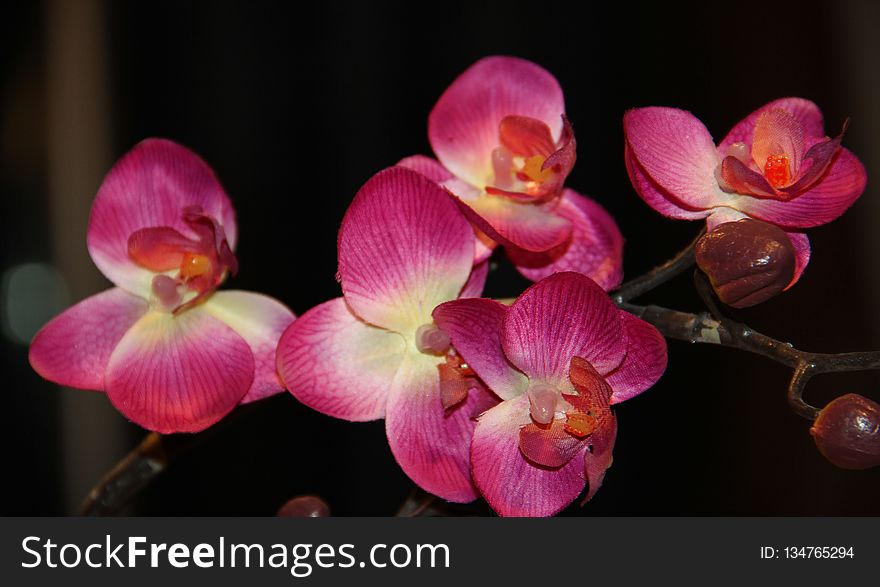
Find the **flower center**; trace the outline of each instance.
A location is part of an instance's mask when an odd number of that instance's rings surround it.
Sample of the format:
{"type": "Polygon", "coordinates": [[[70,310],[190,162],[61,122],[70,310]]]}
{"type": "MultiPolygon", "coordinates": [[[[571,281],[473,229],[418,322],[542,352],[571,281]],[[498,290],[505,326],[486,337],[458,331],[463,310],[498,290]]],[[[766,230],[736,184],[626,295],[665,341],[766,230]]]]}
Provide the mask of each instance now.
{"type": "Polygon", "coordinates": [[[507,116],[499,123],[499,145],[492,152],[492,174],[485,189],[488,194],[505,196],[517,200],[535,203],[546,202],[558,195],[564,181],[574,162],[574,141],[570,125],[565,121],[563,135],[558,143],[553,140],[550,128],[543,121],[523,116],[507,116]]]}
{"type": "Polygon", "coordinates": [[[128,243],[128,255],[137,264],[156,273],[151,283],[151,292],[159,306],[168,311],[178,312],[197,303],[220,285],[227,273],[236,273],[237,262],[230,248],[221,225],[211,217],[203,213],[200,208],[192,207],[182,210],[182,220],[192,231],[195,237],[188,236],[169,226],[159,226],[140,229],[130,235],[128,243]]]}
{"type": "Polygon", "coordinates": [[[432,323],[422,324],[417,330],[415,337],[415,343],[418,350],[424,354],[437,355],[444,355],[451,345],[451,338],[447,333],[432,323]]]}
{"type": "Polygon", "coordinates": [[[773,188],[778,188],[786,186],[790,181],[790,168],[788,156],[784,154],[768,155],[764,167],[764,176],[773,188]]]}
{"type": "Polygon", "coordinates": [[[529,388],[527,392],[529,397],[530,409],[530,414],[535,423],[545,425],[551,423],[554,419],[558,402],[561,397],[561,391],[556,387],[552,385],[544,383],[534,383],[529,388]]]}

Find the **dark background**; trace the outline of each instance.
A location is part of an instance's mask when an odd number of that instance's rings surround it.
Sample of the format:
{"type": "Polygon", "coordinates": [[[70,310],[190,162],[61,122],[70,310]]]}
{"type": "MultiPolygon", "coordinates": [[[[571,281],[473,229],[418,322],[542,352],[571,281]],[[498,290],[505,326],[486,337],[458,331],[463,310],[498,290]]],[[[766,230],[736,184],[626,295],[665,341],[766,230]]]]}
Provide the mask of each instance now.
{"type": "MultiPolygon", "coordinates": [[[[145,136],[165,136],[195,149],[214,167],[239,212],[241,273],[227,286],[264,292],[285,302],[298,314],[340,293],[334,278],[337,228],[352,195],[373,173],[412,153],[428,153],[426,115],[453,77],[485,54],[511,54],[534,60],[560,79],[578,141],[578,162],[568,184],[596,198],[614,214],[627,240],[625,270],[630,278],[667,259],[690,240],[701,224],[666,220],[634,194],[623,169],[621,116],[630,106],[667,105],[692,110],[719,140],[737,120],[773,98],[791,95],[807,97],[821,105],[831,135],[848,115],[853,120],[844,142],[868,166],[868,191],[845,217],[810,232],[814,257],[797,287],[760,307],[735,313],[759,330],[810,350],[834,352],[880,347],[878,256],[880,145],[880,10],[867,3],[665,3],[445,2],[432,4],[213,2],[114,2],[53,0],[12,4],[0,23],[0,269],[3,274],[0,430],[0,514],[71,514],[92,484],[145,434],[114,411],[101,394],[57,388],[31,372],[24,340],[60,309],[108,286],[86,256],[85,231],[91,199],[112,162],[145,136]]],[[[595,500],[573,515],[880,515],[880,470],[852,472],[833,468],[816,452],[806,422],[789,411],[784,397],[789,374],[784,367],[732,350],[670,342],[670,367],[657,387],[617,409],[620,427],[613,466],[595,500]]],[[[271,515],[288,497],[309,492],[324,496],[336,515],[386,515],[392,513],[412,488],[388,451],[382,422],[351,424],[312,412],[284,393],[223,422],[179,459],[125,511],[138,514],[271,515]]],[[[877,399],[878,373],[821,377],[811,382],[806,398],[819,405],[847,391],[877,399]]],[[[643,299],[681,309],[700,310],[687,274],[643,299]]],[[[492,276],[486,294],[507,297],[526,285],[502,259],[492,276]]]]}

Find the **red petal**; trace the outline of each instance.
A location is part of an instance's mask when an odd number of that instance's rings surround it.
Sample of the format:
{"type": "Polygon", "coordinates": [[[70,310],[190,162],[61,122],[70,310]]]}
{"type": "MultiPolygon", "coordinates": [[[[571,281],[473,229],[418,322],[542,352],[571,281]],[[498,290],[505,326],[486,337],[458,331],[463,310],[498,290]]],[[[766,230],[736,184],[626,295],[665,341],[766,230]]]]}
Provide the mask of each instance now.
{"type": "Polygon", "coordinates": [[[561,420],[555,420],[548,426],[542,426],[532,423],[528,424],[520,429],[519,442],[520,450],[527,459],[538,465],[551,468],[558,468],[563,466],[571,460],[582,447],[582,441],[567,432],[561,420]]]}
{"type": "Polygon", "coordinates": [[[131,234],[128,241],[128,249],[129,255],[138,265],[157,272],[163,272],[180,267],[184,253],[198,253],[202,251],[201,243],[190,239],[171,227],[162,226],[140,229],[131,234]]]}
{"type": "Polygon", "coordinates": [[[499,126],[500,144],[514,155],[525,157],[531,157],[537,155],[547,158],[554,152],[555,146],[550,130],[546,123],[536,119],[525,116],[511,115],[503,117],[499,126]]]}

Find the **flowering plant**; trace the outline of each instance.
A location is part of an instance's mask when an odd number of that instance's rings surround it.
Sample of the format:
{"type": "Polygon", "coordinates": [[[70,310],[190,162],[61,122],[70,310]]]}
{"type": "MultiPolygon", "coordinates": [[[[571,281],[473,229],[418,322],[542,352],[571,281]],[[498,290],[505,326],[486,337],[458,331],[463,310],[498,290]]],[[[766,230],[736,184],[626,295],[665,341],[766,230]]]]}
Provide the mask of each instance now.
{"type": "MultiPolygon", "coordinates": [[[[461,74],[440,97],[428,118],[428,137],[436,158],[412,155],[368,178],[351,202],[338,234],[338,277],[342,295],[305,311],[298,319],[279,302],[256,293],[217,290],[236,270],[237,226],[231,204],[210,168],[193,153],[167,140],[153,139],[139,144],[112,169],[97,194],[89,226],[88,246],[94,262],[117,287],[81,302],[45,326],[32,342],[30,360],[38,374],[63,385],[104,391],[123,416],[154,432],[136,456],[143,457],[163,440],[157,433],[196,432],[216,423],[237,406],[286,390],[300,402],[326,415],[355,422],[384,419],[389,448],[403,472],[425,492],[449,503],[467,503],[482,497],[499,516],[554,516],[584,493],[582,504],[597,494],[610,467],[618,432],[617,411],[639,406],[614,407],[649,390],[667,369],[667,338],[739,348],[764,355],[794,369],[788,395],[793,411],[814,422],[811,432],[822,454],[840,467],[863,468],[880,464],[879,405],[851,393],[820,409],[803,401],[804,386],[815,373],[880,368],[880,352],[825,354],[802,351],[730,319],[722,306],[753,306],[795,285],[806,267],[811,253],[805,230],[834,220],[856,201],[865,188],[866,170],[838,137],[826,137],[819,107],[807,100],[789,97],[769,103],[740,122],[717,146],[695,116],[676,108],[636,108],[623,114],[625,166],[636,193],[655,210],[672,219],[707,219],[706,232],[669,262],[623,284],[623,236],[605,208],[565,185],[576,161],[575,124],[567,118],[561,87],[553,75],[534,63],[511,57],[485,57],[461,74]],[[697,263],[696,288],[709,311],[696,314],[631,302],[697,263]],[[490,257],[499,245],[531,286],[517,296],[503,299],[480,298],[491,272],[490,257]]],[[[284,515],[330,511],[312,496],[293,500],[282,508],[284,515]]],[[[93,494],[109,501],[101,486],[93,494]]]]}

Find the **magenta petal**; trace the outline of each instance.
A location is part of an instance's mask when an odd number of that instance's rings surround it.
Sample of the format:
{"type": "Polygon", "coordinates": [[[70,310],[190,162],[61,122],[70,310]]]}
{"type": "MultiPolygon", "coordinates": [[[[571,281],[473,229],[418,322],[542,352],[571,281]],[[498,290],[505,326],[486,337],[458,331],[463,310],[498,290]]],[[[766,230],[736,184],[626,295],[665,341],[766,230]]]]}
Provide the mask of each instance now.
{"type": "Polygon", "coordinates": [[[261,399],[282,391],[284,387],[276,371],[276,350],[281,335],[296,318],[288,308],[273,298],[261,294],[244,291],[217,291],[203,305],[204,310],[222,321],[242,337],[249,345],[253,354],[255,363],[255,376],[250,389],[241,403],[247,403],[261,399]]]}
{"type": "Polygon", "coordinates": [[[613,448],[615,443],[617,431],[617,424],[616,417],[612,415],[590,436],[587,443],[591,449],[584,454],[584,473],[587,480],[588,488],[587,494],[581,504],[582,505],[591,499],[601,486],[607,469],[611,466],[613,459],[613,448]]]}
{"type": "Polygon", "coordinates": [[[624,127],[627,144],[640,170],[663,190],[690,209],[699,210],[721,205],[732,196],[720,190],[715,175],[716,168],[721,161],[708,131],[698,119],[688,112],[672,108],[650,107],[630,110],[624,115],[624,127]]]}
{"type": "Polygon", "coordinates": [[[648,205],[661,214],[670,218],[692,220],[705,218],[709,212],[701,209],[694,209],[686,205],[664,189],[647,175],[634,159],[630,148],[626,145],[624,156],[626,169],[632,184],[636,192],[648,205]]]}
{"type": "Polygon", "coordinates": [[[788,201],[780,201],[767,199],[745,198],[738,200],[735,207],[749,215],[778,225],[784,228],[808,228],[828,223],[840,216],[853,204],[864,191],[866,183],[866,174],[864,166],[848,149],[840,148],[828,171],[807,191],[788,201]]]}
{"type": "Polygon", "coordinates": [[[197,432],[215,423],[228,413],[240,402],[251,387],[255,371],[254,357],[246,341],[233,330],[201,308],[197,307],[177,315],[161,312],[151,312],[142,317],[125,335],[113,351],[108,364],[105,380],[108,398],[122,414],[143,427],[160,433],[197,432]]]}
{"type": "Polygon", "coordinates": [[[544,253],[530,253],[512,248],[507,248],[507,254],[516,265],[519,272],[532,281],[537,281],[559,271],[573,271],[587,275],[607,291],[617,287],[623,279],[623,238],[616,223],[609,213],[595,201],[566,188],[555,212],[560,216],[570,221],[573,227],[571,239],[567,243],[544,253]]]}
{"type": "Polygon", "coordinates": [[[148,310],[148,305],[144,300],[117,287],[85,299],[56,317],[42,328],[36,335],[30,346],[29,357],[30,364],[41,376],[60,385],[89,390],[104,391],[104,377],[108,361],[114,349],[125,334],[148,310]]]}
{"type": "Polygon", "coordinates": [[[780,198],[764,176],[748,167],[736,157],[728,156],[723,159],[721,169],[721,175],[725,183],[739,194],[750,195],[757,197],[764,198],[789,199],[788,197],[780,198]]]}
{"type": "Polygon", "coordinates": [[[664,372],[667,364],[667,346],[664,338],[655,327],[628,313],[620,312],[626,334],[627,342],[626,356],[621,364],[606,376],[606,380],[613,390],[611,405],[634,397],[654,385],[664,372]]]}
{"type": "Polygon", "coordinates": [[[804,135],[808,137],[819,137],[824,136],[824,126],[822,114],[818,107],[811,101],[800,98],[781,98],[773,101],[756,110],[741,121],[727,134],[718,146],[718,150],[723,156],[727,154],[727,150],[733,143],[742,142],[751,150],[755,126],[759,118],[764,112],[777,109],[782,109],[795,117],[801,125],[804,131],[804,135]]]}
{"type": "Polygon", "coordinates": [[[474,265],[471,274],[459,295],[459,298],[472,298],[479,297],[482,293],[488,276],[489,266],[488,258],[474,265]]]}
{"type": "Polygon", "coordinates": [[[366,324],[349,310],[343,298],[336,298],[313,308],[297,319],[282,335],[277,352],[277,368],[285,386],[302,403],[325,414],[352,421],[368,421],[383,417],[389,388],[403,359],[405,348],[404,339],[398,334],[366,324]]]}
{"type": "Polygon", "coordinates": [[[508,310],[502,332],[502,343],[505,354],[512,364],[531,378],[551,382],[568,381],[570,361],[576,356],[587,360],[601,374],[607,373],[618,366],[625,356],[627,342],[620,313],[605,292],[595,282],[580,274],[569,272],[553,274],[527,289],[508,310]]]}
{"type": "Polygon", "coordinates": [[[423,175],[432,181],[439,184],[452,178],[452,174],[435,159],[422,155],[413,155],[400,160],[397,165],[413,170],[423,175]]]}
{"type": "Polygon", "coordinates": [[[572,229],[571,222],[556,213],[555,203],[539,205],[528,203],[521,203],[502,196],[483,195],[473,199],[465,200],[452,196],[470,222],[494,241],[504,246],[513,246],[529,252],[543,252],[564,244],[570,237],[572,229]]]}
{"type": "Polygon", "coordinates": [[[492,172],[491,151],[499,145],[499,126],[503,118],[510,115],[525,116],[544,122],[550,129],[554,142],[560,138],[564,108],[564,98],[559,84],[551,74],[534,63],[519,58],[495,56],[480,60],[459,76],[445,91],[429,115],[428,132],[431,145],[442,165],[456,176],[476,186],[484,187],[492,172]]]}
{"type": "MultiPolygon", "coordinates": [[[[520,428],[531,423],[528,397],[524,394],[516,398],[506,401],[487,411],[478,420],[471,449],[471,458],[474,481],[485,499],[498,514],[504,516],[553,516],[573,501],[584,488],[584,460],[577,455],[561,468],[545,468],[531,463],[523,455],[520,449],[520,428]]],[[[580,454],[584,454],[588,443],[583,443],[584,448],[580,454]]]]}
{"type": "Polygon", "coordinates": [[[413,356],[406,359],[391,384],[386,411],[386,431],[390,447],[397,461],[406,474],[423,489],[448,501],[464,503],[474,500],[477,494],[471,479],[469,464],[469,449],[475,424],[473,417],[476,406],[482,405],[486,393],[475,389],[470,390],[467,399],[448,409],[443,409],[437,360],[426,356],[413,356]]]}
{"type": "Polygon", "coordinates": [[[795,264],[794,275],[791,282],[786,286],[786,290],[790,288],[799,280],[809,261],[811,254],[811,247],[807,235],[801,232],[786,232],[794,247],[795,251],[795,264]]]}
{"type": "Polygon", "coordinates": [[[183,218],[183,209],[195,206],[221,223],[230,246],[234,248],[237,230],[233,208],[211,168],[193,152],[173,142],[162,139],[147,139],[137,145],[117,162],[105,178],[94,201],[89,222],[87,242],[92,259],[102,272],[115,284],[133,293],[147,297],[153,272],[136,264],[129,256],[129,237],[140,229],[154,227],[169,227],[185,235],[196,236],[183,218]]]}
{"type": "Polygon", "coordinates": [[[440,303],[457,298],[470,275],[475,252],[475,237],[472,229],[445,191],[417,172],[399,166],[386,169],[373,176],[359,191],[344,217],[339,236],[339,275],[346,301],[357,315],[370,323],[399,332],[412,333],[422,324],[430,322],[430,312],[440,303]]]}
{"type": "Polygon", "coordinates": [[[433,312],[434,320],[439,327],[450,335],[454,347],[464,360],[493,392],[503,399],[515,397],[524,391],[528,385],[528,379],[513,367],[505,356],[502,348],[501,335],[504,318],[508,310],[507,306],[493,300],[485,299],[460,299],[440,305],[433,312]]]}

